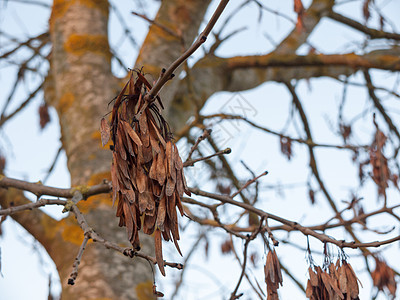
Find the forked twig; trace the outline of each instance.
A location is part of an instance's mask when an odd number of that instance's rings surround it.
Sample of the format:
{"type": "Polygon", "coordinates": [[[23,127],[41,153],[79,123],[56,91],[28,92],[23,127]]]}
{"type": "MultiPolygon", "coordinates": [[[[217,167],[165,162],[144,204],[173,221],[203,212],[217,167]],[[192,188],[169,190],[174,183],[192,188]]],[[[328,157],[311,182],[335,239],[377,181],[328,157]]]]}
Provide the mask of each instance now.
{"type": "Polygon", "coordinates": [[[198,147],[201,141],[205,140],[211,133],[213,131],[210,129],[206,129],[202,132],[204,133],[200,136],[198,138],[195,143],[191,148],[188,155],[186,160],[185,163],[191,159],[191,157],[194,152],[198,147]]]}

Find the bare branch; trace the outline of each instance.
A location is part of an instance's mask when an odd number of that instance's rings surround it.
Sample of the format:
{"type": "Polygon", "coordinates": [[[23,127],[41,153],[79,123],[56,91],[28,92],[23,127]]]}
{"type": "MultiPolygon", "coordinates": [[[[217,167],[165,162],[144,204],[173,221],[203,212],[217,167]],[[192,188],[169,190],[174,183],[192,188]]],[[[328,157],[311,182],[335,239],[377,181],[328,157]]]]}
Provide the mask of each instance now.
{"type": "Polygon", "coordinates": [[[84,186],[80,186],[72,188],[57,188],[43,185],[41,182],[33,183],[21,180],[11,178],[3,176],[0,180],[0,187],[5,188],[13,187],[14,188],[31,192],[32,193],[39,197],[45,195],[60,197],[68,198],[72,198],[76,190],[81,190],[84,197],[88,197],[94,195],[102,193],[107,193],[111,191],[111,185],[108,181],[98,185],[88,187],[84,186]]]}

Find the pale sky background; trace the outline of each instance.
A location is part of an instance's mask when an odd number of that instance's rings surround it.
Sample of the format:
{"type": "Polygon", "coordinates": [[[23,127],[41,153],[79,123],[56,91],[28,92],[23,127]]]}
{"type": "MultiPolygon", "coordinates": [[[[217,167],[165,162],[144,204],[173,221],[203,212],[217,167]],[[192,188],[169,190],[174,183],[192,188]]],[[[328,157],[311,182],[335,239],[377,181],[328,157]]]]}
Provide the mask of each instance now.
{"type": "MultiPolygon", "coordinates": [[[[333,216],[322,194],[317,194],[317,204],[310,207],[306,188],[298,185],[306,182],[309,174],[306,148],[297,144],[293,145],[294,158],[290,162],[280,153],[278,139],[252,129],[243,123],[223,123],[214,125],[214,134],[223,142],[219,146],[233,148],[229,158],[232,163],[243,160],[258,174],[265,170],[270,172],[260,183],[264,187],[278,183],[295,185],[292,189],[283,190],[284,198],[274,190],[265,189],[260,195],[260,201],[256,206],[270,212],[306,225],[317,224],[333,216]]],[[[2,226],[3,234],[0,238],[1,261],[0,290],[0,299],[46,299],[48,292],[48,277],[52,278],[52,291],[55,296],[60,290],[59,280],[54,265],[42,248],[14,222],[9,218],[2,226]]],[[[6,174],[11,177],[34,181],[42,180],[60,145],[59,125],[55,111],[50,109],[52,121],[44,130],[40,130],[37,111],[42,101],[41,92],[30,105],[0,131],[0,152],[7,157],[6,174]]],[[[220,246],[227,238],[225,231],[213,230],[214,238],[209,240],[209,256],[205,257],[204,242],[200,243],[199,248],[186,275],[186,283],[181,289],[178,299],[227,299],[236,284],[240,270],[232,255],[220,255],[220,246]]],[[[268,82],[252,90],[235,94],[220,92],[211,97],[203,111],[207,114],[234,109],[236,100],[250,109],[248,117],[256,123],[279,131],[284,127],[291,104],[291,97],[281,84],[268,82]]],[[[278,44],[294,24],[267,12],[259,24],[257,10],[251,5],[242,10],[233,20],[223,34],[228,34],[236,28],[247,26],[248,30],[239,34],[221,46],[217,54],[223,56],[244,55],[266,53],[274,48],[264,34],[268,34],[278,44]]],[[[310,120],[315,141],[322,143],[342,143],[332,130],[337,126],[336,113],[343,91],[342,84],[331,79],[324,78],[298,82],[297,90],[310,120]]],[[[369,180],[362,189],[358,190],[357,168],[352,166],[350,153],[341,153],[335,150],[317,149],[317,155],[322,175],[335,199],[350,200],[350,186],[362,197],[365,210],[369,212],[380,205],[376,200],[376,188],[369,180]]],[[[15,3],[11,1],[0,1],[0,29],[21,37],[32,36],[46,29],[48,25],[49,10],[38,6],[15,3]]],[[[349,52],[359,49],[358,45],[362,42],[362,34],[324,19],[308,41],[322,53],[349,52]]],[[[362,144],[371,142],[372,110],[365,89],[349,86],[344,117],[349,120],[362,111],[368,111],[355,125],[359,130],[352,142],[362,144]]],[[[133,1],[114,1],[140,46],[146,34],[149,24],[129,13],[133,10],[154,17],[158,6],[147,4],[144,11],[133,1]]],[[[294,275],[305,283],[308,265],[303,251],[282,243],[275,251],[284,265],[295,269],[294,275]]],[[[110,26],[111,46],[118,46],[118,54],[128,67],[132,67],[137,55],[137,49],[131,47],[124,35],[114,13],[111,13],[110,26]]],[[[371,282],[357,251],[345,250],[351,256],[350,261],[364,286],[360,293],[360,299],[369,299],[371,294],[371,282]]],[[[70,187],[70,181],[63,152],[52,174],[46,184],[59,187],[70,187]]],[[[14,77],[15,68],[0,61],[0,110],[5,101],[14,77]]],[[[257,252],[259,259],[257,265],[250,274],[264,287],[263,265],[265,261],[264,246],[259,239],[250,246],[249,253],[257,252]]],[[[400,27],[400,1],[376,1],[377,4],[384,4],[383,14],[395,23],[397,31],[400,27]]],[[[207,174],[203,165],[187,171],[190,183],[199,183],[203,190],[210,190],[213,185],[203,181],[207,174]]],[[[157,285],[167,296],[173,292],[173,283],[179,275],[179,271],[168,269],[166,278],[157,277],[157,285]]],[[[280,291],[281,299],[304,299],[303,295],[288,277],[284,277],[284,284],[280,291]]],[[[17,107],[27,93],[33,89],[38,82],[37,77],[29,75],[33,80],[24,82],[8,112],[17,107]]],[[[284,12],[294,20],[293,1],[264,1],[269,7],[284,12]]],[[[389,264],[397,268],[400,264],[399,243],[381,248],[385,251],[389,264]]],[[[185,241],[195,239],[194,234],[200,229],[191,223],[182,235],[180,244],[185,256],[191,245],[185,241]]],[[[373,75],[379,76],[379,85],[392,89],[398,77],[374,70],[373,75]]],[[[340,7],[343,13],[362,21],[362,12],[354,1],[340,7]]],[[[171,243],[165,246],[165,259],[172,261],[182,261],[171,243]]],[[[399,99],[385,98],[385,103],[397,117],[400,112],[399,99]]],[[[315,263],[322,264],[322,257],[316,253],[321,252],[323,244],[311,238],[310,243],[316,251],[314,257],[315,263]]],[[[290,237],[302,247],[306,247],[306,237],[293,232],[290,237]]],[[[382,216],[372,219],[378,229],[383,224],[396,225],[382,216]]],[[[44,210],[57,218],[63,218],[60,207],[51,207],[44,210]]],[[[249,179],[248,173],[237,163],[234,170],[244,179],[249,179]]],[[[399,192],[389,191],[389,204],[399,202],[399,192]]],[[[230,2],[223,16],[227,16],[240,2],[236,0],[230,2]]],[[[337,238],[348,238],[341,229],[327,232],[337,238]]],[[[120,77],[126,73],[114,63],[113,70],[120,77]]],[[[204,53],[200,50],[189,61],[191,65],[204,53]]],[[[349,79],[355,82],[364,82],[359,73],[349,79]]],[[[363,241],[372,241],[378,238],[372,234],[366,234],[363,241]]],[[[377,26],[377,19],[374,13],[368,25],[377,26]]],[[[207,20],[219,1],[214,1],[208,12],[207,20]]],[[[250,289],[244,280],[240,290],[245,293],[250,289]]],[[[287,133],[297,135],[296,128],[291,124],[287,133]]],[[[48,67],[47,63],[38,67],[46,74],[48,67]]],[[[288,236],[284,233],[276,233],[280,241],[288,236]]],[[[297,53],[308,53],[308,47],[302,47],[297,53]]],[[[185,158],[184,143],[180,140],[179,145],[185,158]]],[[[241,253],[240,243],[236,243],[236,252],[241,253]]],[[[235,215],[240,211],[233,208],[230,217],[235,215]]],[[[211,45],[213,39],[208,39],[205,49],[211,45]]],[[[303,128],[296,115],[297,128],[303,128]]],[[[0,54],[5,41],[0,39],[0,54]]],[[[336,248],[332,246],[332,254],[336,255],[336,248]]],[[[393,235],[399,232],[398,224],[393,235]]],[[[311,1],[303,1],[307,7],[311,1]]],[[[181,220],[182,224],[187,224],[187,220],[181,220]]],[[[377,299],[387,299],[382,295],[377,299]]]]}

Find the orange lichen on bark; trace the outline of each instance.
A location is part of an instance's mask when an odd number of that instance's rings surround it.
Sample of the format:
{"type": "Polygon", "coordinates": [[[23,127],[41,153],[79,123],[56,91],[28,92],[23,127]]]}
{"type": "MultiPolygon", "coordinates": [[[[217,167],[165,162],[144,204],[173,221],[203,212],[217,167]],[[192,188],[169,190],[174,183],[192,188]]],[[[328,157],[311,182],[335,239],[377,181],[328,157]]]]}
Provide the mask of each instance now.
{"type": "Polygon", "coordinates": [[[87,35],[71,34],[67,39],[64,44],[64,48],[66,52],[71,53],[78,56],[82,55],[87,52],[90,52],[105,56],[109,61],[111,58],[111,54],[110,50],[107,36],[103,35],[87,35]]]}
{"type": "Polygon", "coordinates": [[[152,300],[156,299],[156,297],[153,293],[153,282],[149,280],[148,281],[142,282],[137,285],[135,289],[137,297],[138,300],[152,300]]]}
{"type": "Polygon", "coordinates": [[[71,216],[63,219],[54,224],[54,222],[49,222],[49,218],[42,218],[40,221],[42,227],[45,231],[46,236],[54,240],[57,234],[60,234],[64,241],[72,243],[76,245],[81,245],[83,238],[83,231],[76,222],[76,220],[71,216]]]}
{"type": "MultiPolygon", "coordinates": [[[[73,218],[69,217],[60,221],[59,225],[57,227],[61,229],[61,233],[62,237],[65,241],[70,242],[77,245],[81,245],[82,242],[84,238],[84,233],[83,231],[73,218]]],[[[92,242],[90,240],[88,243],[92,242]]]]}
{"type": "Polygon", "coordinates": [[[111,181],[111,174],[108,170],[107,172],[102,172],[95,174],[92,175],[89,180],[88,183],[89,186],[96,185],[102,183],[104,179],[105,180],[111,181]]]}
{"type": "Polygon", "coordinates": [[[66,93],[62,95],[57,106],[57,109],[59,113],[63,113],[67,111],[72,105],[75,99],[75,97],[73,93],[71,92],[66,92],[66,93]]]}
{"type": "MultiPolygon", "coordinates": [[[[90,197],[85,201],[81,201],[77,204],[79,208],[82,213],[88,213],[90,210],[95,209],[100,205],[103,204],[109,206],[110,206],[111,202],[111,198],[109,194],[98,194],[100,195],[95,195],[90,197]]],[[[88,186],[96,185],[102,183],[104,179],[105,180],[111,181],[111,176],[110,172],[99,172],[101,173],[94,174],[91,176],[88,182],[88,186]]]]}

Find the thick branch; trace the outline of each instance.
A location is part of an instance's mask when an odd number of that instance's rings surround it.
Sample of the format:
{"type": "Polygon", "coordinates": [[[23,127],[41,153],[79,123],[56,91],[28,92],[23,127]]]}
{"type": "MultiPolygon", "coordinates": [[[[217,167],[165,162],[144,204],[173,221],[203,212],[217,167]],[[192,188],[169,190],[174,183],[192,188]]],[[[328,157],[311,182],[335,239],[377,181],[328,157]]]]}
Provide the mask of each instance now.
{"type": "Polygon", "coordinates": [[[79,190],[85,198],[94,195],[102,193],[106,193],[111,191],[111,187],[110,183],[106,182],[90,187],[82,186],[71,188],[57,188],[43,185],[39,182],[35,183],[28,182],[21,180],[6,177],[0,178],[0,187],[6,188],[11,187],[22,190],[28,191],[34,194],[39,197],[43,195],[53,196],[60,197],[68,198],[72,198],[75,192],[75,191],[79,190]]]}

